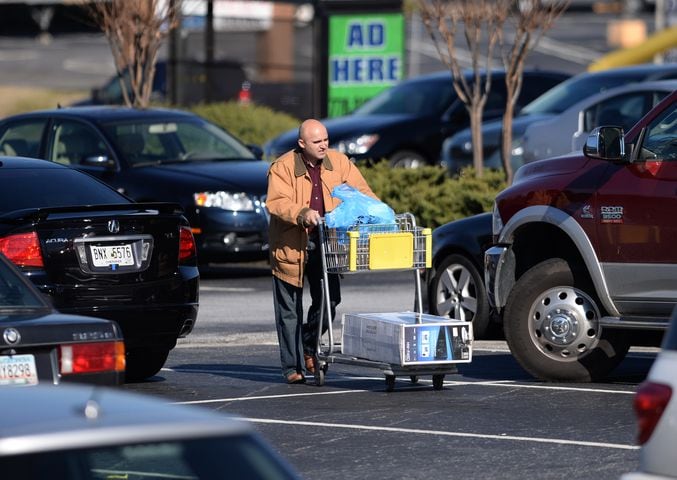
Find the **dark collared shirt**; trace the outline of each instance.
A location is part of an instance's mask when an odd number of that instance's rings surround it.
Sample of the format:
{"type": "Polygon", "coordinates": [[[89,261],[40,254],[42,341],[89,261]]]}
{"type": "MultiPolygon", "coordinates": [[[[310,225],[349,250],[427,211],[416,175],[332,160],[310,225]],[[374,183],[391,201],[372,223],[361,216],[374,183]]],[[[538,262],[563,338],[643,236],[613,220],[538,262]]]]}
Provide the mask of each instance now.
{"type": "MultiPolygon", "coordinates": [[[[312,188],[309,206],[312,209],[317,211],[323,218],[325,214],[321,180],[321,173],[322,161],[313,166],[310,162],[306,162],[306,166],[312,183],[312,188]]],[[[317,230],[314,226],[309,229],[309,233],[314,239],[318,234],[317,230]]]]}
{"type": "Polygon", "coordinates": [[[325,209],[324,205],[321,181],[321,161],[316,166],[306,162],[306,164],[310,178],[311,178],[312,186],[311,196],[309,206],[312,209],[317,211],[321,216],[325,216],[325,209]]]}

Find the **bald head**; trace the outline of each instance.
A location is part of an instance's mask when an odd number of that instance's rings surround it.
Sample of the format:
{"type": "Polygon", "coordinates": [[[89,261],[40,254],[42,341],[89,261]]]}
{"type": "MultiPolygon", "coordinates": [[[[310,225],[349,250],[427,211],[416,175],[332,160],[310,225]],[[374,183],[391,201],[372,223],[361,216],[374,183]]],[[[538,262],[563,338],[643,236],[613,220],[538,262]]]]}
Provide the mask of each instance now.
{"type": "Polygon", "coordinates": [[[325,158],[328,148],[328,134],[324,125],[319,121],[315,119],[308,119],[303,121],[299,128],[299,135],[298,144],[303,153],[306,160],[316,163],[325,158]]]}

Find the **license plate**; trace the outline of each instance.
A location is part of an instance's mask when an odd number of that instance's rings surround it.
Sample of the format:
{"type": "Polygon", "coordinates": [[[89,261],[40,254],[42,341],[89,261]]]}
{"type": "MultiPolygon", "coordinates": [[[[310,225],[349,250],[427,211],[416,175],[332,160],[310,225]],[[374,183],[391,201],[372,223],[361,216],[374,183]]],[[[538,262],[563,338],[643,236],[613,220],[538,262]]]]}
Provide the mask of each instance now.
{"type": "Polygon", "coordinates": [[[12,356],[0,356],[0,385],[34,385],[38,384],[37,369],[36,370],[35,360],[33,355],[14,355],[12,356]]]}
{"type": "Polygon", "coordinates": [[[133,253],[131,245],[98,246],[90,245],[90,249],[92,262],[95,267],[107,267],[113,265],[127,266],[135,264],[133,253]]]}

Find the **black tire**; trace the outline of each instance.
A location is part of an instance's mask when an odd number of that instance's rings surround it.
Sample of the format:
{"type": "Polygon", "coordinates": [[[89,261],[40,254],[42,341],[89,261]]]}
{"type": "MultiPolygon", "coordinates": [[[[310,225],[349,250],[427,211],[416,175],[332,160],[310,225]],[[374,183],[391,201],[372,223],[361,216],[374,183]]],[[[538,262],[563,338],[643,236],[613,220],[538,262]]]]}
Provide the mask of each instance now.
{"type": "Polygon", "coordinates": [[[426,158],[417,152],[410,150],[402,150],[396,152],[390,156],[389,161],[390,166],[394,168],[411,168],[409,169],[417,168],[428,165],[426,158]]]}
{"type": "Polygon", "coordinates": [[[435,390],[442,390],[444,385],[444,381],[445,375],[441,374],[436,374],[432,376],[432,382],[434,391],[435,390]]]}
{"type": "Polygon", "coordinates": [[[385,379],[386,389],[387,392],[391,392],[394,390],[396,377],[394,376],[396,375],[385,375],[385,379]]]}
{"type": "Polygon", "coordinates": [[[474,338],[485,338],[489,329],[490,319],[490,309],[482,275],[471,261],[461,254],[452,254],[444,259],[436,270],[429,289],[429,311],[435,315],[448,317],[452,319],[472,322],[474,338]]]}
{"type": "Polygon", "coordinates": [[[508,299],[503,320],[505,336],[512,355],[527,372],[537,378],[550,381],[589,382],[603,378],[623,360],[629,348],[627,338],[620,332],[609,330],[603,331],[599,323],[601,313],[598,300],[586,272],[572,271],[566,260],[555,258],[539,263],[524,273],[516,283],[508,299]]]}
{"type": "Polygon", "coordinates": [[[315,376],[315,384],[320,387],[324,385],[325,383],[326,367],[321,367],[316,369],[315,376]]]}
{"type": "Polygon", "coordinates": [[[419,380],[418,376],[414,375],[410,375],[410,380],[412,384],[417,384],[419,380]]]}
{"type": "Polygon", "coordinates": [[[169,354],[169,350],[150,350],[136,349],[127,353],[126,362],[125,381],[129,383],[132,382],[139,382],[147,379],[158,373],[164,365],[169,354]]]}

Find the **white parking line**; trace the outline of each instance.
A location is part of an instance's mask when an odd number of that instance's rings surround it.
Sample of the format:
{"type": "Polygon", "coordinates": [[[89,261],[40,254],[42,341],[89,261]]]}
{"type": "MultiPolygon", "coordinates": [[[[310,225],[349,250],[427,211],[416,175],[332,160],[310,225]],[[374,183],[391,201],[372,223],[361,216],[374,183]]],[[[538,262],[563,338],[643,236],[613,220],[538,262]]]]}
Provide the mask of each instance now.
{"type": "MultiPolygon", "coordinates": [[[[512,380],[472,381],[445,380],[443,385],[452,386],[474,386],[505,387],[515,389],[539,389],[546,390],[613,394],[634,395],[635,390],[619,390],[585,387],[570,387],[546,384],[530,384],[516,383],[512,380]]],[[[266,373],[253,371],[221,370],[214,369],[162,368],[162,371],[169,371],[177,373],[197,373],[274,378],[281,378],[280,373],[266,373]]],[[[363,381],[370,380],[383,382],[385,377],[365,376],[343,376],[337,377],[331,377],[327,380],[332,383],[338,383],[352,381],[363,381]]],[[[286,395],[277,395],[270,397],[242,397],[242,400],[273,398],[281,398],[286,395]]],[[[230,399],[215,399],[206,401],[210,403],[235,401],[239,399],[228,398],[230,399]]],[[[407,379],[401,376],[401,383],[416,386],[407,379]]],[[[431,383],[429,379],[419,378],[418,383],[431,383]]],[[[370,390],[351,390],[347,392],[366,392],[370,390]]],[[[288,396],[294,396],[300,394],[291,394],[288,396]]],[[[308,376],[309,381],[314,377],[308,376]]]]}
{"type": "Polygon", "coordinates": [[[241,418],[243,420],[255,423],[275,424],[318,427],[378,431],[413,434],[469,438],[497,440],[504,441],[504,440],[564,445],[584,446],[590,447],[616,449],[625,450],[637,450],[641,447],[634,445],[583,441],[549,438],[527,437],[504,435],[480,434],[460,432],[453,432],[434,430],[413,429],[352,424],[341,424],[318,422],[277,420],[273,419],[249,418],[241,418]]]}
{"type": "Polygon", "coordinates": [[[361,393],[368,392],[368,390],[344,390],[340,391],[332,391],[308,393],[285,394],[261,396],[241,397],[225,398],[219,399],[201,400],[178,402],[171,402],[177,404],[194,404],[222,403],[255,400],[264,400],[276,398],[284,398],[326,395],[334,395],[348,393],[361,393]]]}
{"type": "MultiPolygon", "coordinates": [[[[531,442],[536,443],[566,445],[625,450],[637,450],[641,447],[635,445],[560,439],[553,438],[526,437],[503,434],[488,434],[418,429],[414,429],[356,424],[342,424],[319,422],[297,421],[257,418],[240,418],[253,423],[275,424],[376,431],[452,437],[471,438],[489,440],[531,442]]],[[[549,385],[531,385],[519,384],[509,380],[500,381],[444,381],[445,385],[452,386],[473,386],[544,389],[549,390],[614,394],[631,394],[635,392],[583,387],[568,387],[549,385]]],[[[222,398],[215,399],[186,401],[172,403],[187,405],[225,403],[286,398],[311,397],[357,393],[366,393],[370,390],[359,389],[349,390],[314,392],[222,398]]],[[[244,372],[233,370],[178,369],[163,368],[162,370],[180,373],[207,373],[260,376],[267,377],[279,377],[279,373],[244,372]]],[[[330,379],[336,383],[345,381],[366,380],[374,380],[383,381],[383,377],[351,376],[330,379]]],[[[403,379],[401,383],[411,383],[403,379]]]]}

